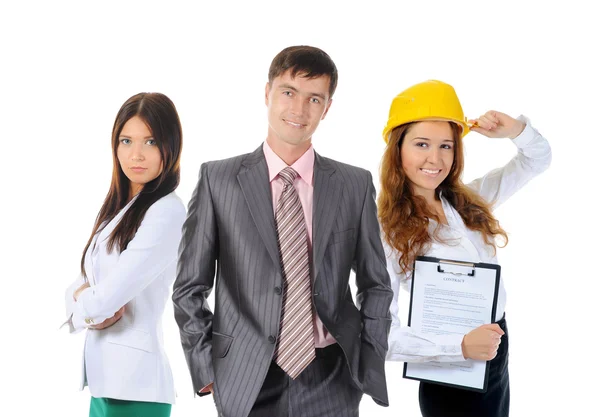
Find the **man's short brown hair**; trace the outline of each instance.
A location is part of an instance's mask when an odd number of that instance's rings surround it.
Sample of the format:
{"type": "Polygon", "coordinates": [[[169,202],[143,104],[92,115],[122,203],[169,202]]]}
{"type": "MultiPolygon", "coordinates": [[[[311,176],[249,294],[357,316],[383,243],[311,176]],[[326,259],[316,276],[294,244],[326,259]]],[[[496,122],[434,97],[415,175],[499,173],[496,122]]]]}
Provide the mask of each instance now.
{"type": "Polygon", "coordinates": [[[272,85],[273,80],[290,69],[293,78],[299,75],[308,78],[316,78],[323,75],[330,76],[329,91],[329,99],[333,96],[337,86],[337,69],[333,61],[328,54],[316,47],[306,46],[303,45],[287,47],[277,54],[273,60],[270,67],[268,77],[269,84],[272,85]]]}

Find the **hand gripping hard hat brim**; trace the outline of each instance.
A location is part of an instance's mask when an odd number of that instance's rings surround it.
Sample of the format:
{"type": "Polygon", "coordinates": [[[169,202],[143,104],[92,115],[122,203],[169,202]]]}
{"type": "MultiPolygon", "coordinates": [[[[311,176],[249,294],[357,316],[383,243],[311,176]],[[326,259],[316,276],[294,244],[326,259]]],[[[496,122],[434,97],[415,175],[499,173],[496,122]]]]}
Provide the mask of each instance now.
{"type": "Polygon", "coordinates": [[[389,139],[389,135],[393,129],[404,124],[413,122],[431,120],[437,120],[453,122],[459,125],[462,129],[461,137],[464,137],[469,131],[469,127],[461,105],[454,89],[451,85],[435,80],[430,80],[414,85],[396,96],[393,100],[390,109],[388,121],[383,131],[383,137],[386,144],[389,139]]]}

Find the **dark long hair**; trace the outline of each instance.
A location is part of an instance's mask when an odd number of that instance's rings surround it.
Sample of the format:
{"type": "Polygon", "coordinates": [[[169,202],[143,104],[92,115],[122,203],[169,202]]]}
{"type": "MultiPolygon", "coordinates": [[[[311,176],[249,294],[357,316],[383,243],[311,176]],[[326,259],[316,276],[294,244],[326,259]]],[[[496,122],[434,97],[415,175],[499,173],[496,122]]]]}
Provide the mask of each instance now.
{"type": "MultiPolygon", "coordinates": [[[[400,254],[398,262],[400,269],[404,274],[410,272],[416,256],[425,254],[433,239],[442,240],[439,235],[440,218],[431,210],[423,197],[415,194],[402,166],[401,147],[406,134],[414,123],[408,123],[395,128],[392,132],[382,159],[380,176],[381,180],[381,191],[378,198],[378,215],[385,239],[389,246],[397,250],[400,254]],[[435,220],[438,224],[431,237],[428,227],[430,218],[435,220]]],[[[454,141],[454,162],[448,175],[436,190],[434,198],[438,199],[440,192],[457,211],[469,229],[480,232],[485,243],[496,250],[496,246],[505,246],[508,242],[508,236],[492,213],[489,203],[462,182],[464,159],[463,143],[458,125],[449,122],[452,129],[454,141]],[[497,244],[497,238],[502,238],[497,244]]]]}
{"type": "Polygon", "coordinates": [[[84,249],[81,260],[81,273],[87,279],[84,266],[85,262],[85,255],[95,235],[101,231],[129,202],[130,188],[130,181],[122,170],[117,157],[117,150],[119,143],[119,137],[126,122],[136,116],[142,119],[150,130],[160,152],[163,169],[157,178],[145,184],[136,199],[110,234],[107,247],[109,252],[115,249],[123,252],[136,233],[149,207],[161,198],[174,191],[179,184],[180,176],[180,158],[182,147],[182,130],[180,120],[176,109],[172,101],[165,95],[158,93],[139,93],[129,98],[122,106],[117,114],[113,127],[112,133],[113,167],[110,188],[96,219],[92,232],[84,249]]]}

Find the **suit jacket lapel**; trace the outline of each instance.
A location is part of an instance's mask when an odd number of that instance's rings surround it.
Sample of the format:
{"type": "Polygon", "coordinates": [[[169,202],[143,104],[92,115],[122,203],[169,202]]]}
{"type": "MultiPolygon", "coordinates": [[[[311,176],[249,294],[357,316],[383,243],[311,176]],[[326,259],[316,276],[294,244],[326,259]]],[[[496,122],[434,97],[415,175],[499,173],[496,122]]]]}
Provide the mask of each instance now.
{"type": "Polygon", "coordinates": [[[106,241],[112,232],[116,227],[128,209],[132,206],[138,195],[136,195],[111,219],[101,231],[98,236],[96,242],[92,246],[95,251],[99,250],[100,245],[106,241]]]}
{"type": "MultiPolygon", "coordinates": [[[[93,239],[86,255],[86,262],[83,264],[86,269],[86,273],[91,282],[96,283],[94,271],[95,272],[98,254],[102,245],[104,245],[112,232],[116,227],[126,212],[137,198],[137,194],[133,199],[124,206],[106,225],[93,239]]],[[[115,254],[116,249],[115,248],[111,254],[115,254]]]]}
{"type": "Polygon", "coordinates": [[[342,181],[336,173],[334,167],[315,152],[314,178],[313,201],[313,265],[315,281],[318,276],[319,269],[323,259],[327,243],[331,234],[333,225],[338,212],[338,207],[341,201],[342,187],[342,181]]]}
{"type": "Polygon", "coordinates": [[[272,196],[268,173],[268,169],[261,144],[261,146],[251,154],[242,163],[243,167],[237,175],[238,181],[254,221],[270,256],[275,264],[275,265],[280,266],[280,259],[273,210],[272,196]]]}

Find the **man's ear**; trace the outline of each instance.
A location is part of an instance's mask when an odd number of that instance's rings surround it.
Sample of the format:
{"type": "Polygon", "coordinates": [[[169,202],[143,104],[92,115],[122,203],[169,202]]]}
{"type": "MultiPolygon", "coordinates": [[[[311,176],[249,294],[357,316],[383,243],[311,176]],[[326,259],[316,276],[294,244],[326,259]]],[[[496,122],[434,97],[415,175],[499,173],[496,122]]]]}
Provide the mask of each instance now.
{"type": "Polygon", "coordinates": [[[271,87],[269,82],[267,82],[265,88],[265,103],[267,107],[269,104],[269,99],[268,99],[270,91],[270,87],[271,87]]]}
{"type": "Polygon", "coordinates": [[[329,99],[328,103],[324,112],[321,118],[322,121],[326,116],[332,103],[332,99],[329,99]]]}

